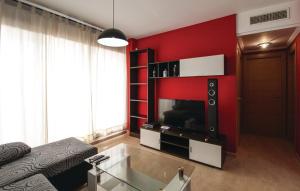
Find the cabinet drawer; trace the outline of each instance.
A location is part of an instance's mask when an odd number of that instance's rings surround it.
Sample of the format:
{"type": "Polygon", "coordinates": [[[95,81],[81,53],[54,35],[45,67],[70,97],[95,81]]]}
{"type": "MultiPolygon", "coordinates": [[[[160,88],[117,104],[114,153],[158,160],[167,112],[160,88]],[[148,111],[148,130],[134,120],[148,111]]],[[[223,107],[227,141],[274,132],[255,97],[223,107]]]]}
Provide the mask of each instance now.
{"type": "Polygon", "coordinates": [[[158,150],[160,150],[160,132],[156,132],[151,130],[141,129],[140,138],[140,144],[157,149],[158,150]]]}
{"type": "Polygon", "coordinates": [[[213,166],[220,168],[222,167],[222,146],[218,145],[211,144],[203,142],[191,140],[189,140],[190,146],[189,158],[192,160],[207,164],[213,166]]]}

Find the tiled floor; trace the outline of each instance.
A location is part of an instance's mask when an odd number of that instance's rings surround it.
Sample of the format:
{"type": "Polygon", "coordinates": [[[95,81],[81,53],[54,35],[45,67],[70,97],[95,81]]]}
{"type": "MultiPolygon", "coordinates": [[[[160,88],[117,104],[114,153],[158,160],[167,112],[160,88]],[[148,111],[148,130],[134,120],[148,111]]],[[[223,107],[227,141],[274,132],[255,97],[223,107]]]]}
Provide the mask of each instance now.
{"type": "MultiPolygon", "coordinates": [[[[241,138],[241,143],[236,156],[229,156],[227,155],[223,170],[212,168],[204,165],[189,161],[188,163],[196,167],[192,175],[192,190],[195,191],[300,191],[300,160],[297,156],[291,144],[284,140],[276,138],[270,138],[247,135],[243,135],[241,138]]],[[[125,135],[96,145],[100,151],[120,143],[124,143],[136,146],[162,156],[169,157],[181,161],[186,162],[186,160],[162,153],[139,145],[139,139],[138,139],[125,135]]]]}

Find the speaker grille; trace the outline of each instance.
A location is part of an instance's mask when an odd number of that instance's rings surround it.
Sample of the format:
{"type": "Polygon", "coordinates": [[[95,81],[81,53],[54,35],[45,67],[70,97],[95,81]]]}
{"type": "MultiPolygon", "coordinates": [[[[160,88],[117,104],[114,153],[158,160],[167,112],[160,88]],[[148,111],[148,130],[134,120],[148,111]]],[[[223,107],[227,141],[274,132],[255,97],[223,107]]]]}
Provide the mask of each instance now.
{"type": "Polygon", "coordinates": [[[208,79],[208,132],[209,136],[213,138],[217,138],[218,136],[218,80],[216,79],[208,79]]]}
{"type": "Polygon", "coordinates": [[[276,12],[268,13],[264,14],[251,17],[250,18],[250,25],[262,23],[272,21],[278,20],[285,19],[289,18],[289,9],[285,9],[285,10],[278,11],[276,12]]]}

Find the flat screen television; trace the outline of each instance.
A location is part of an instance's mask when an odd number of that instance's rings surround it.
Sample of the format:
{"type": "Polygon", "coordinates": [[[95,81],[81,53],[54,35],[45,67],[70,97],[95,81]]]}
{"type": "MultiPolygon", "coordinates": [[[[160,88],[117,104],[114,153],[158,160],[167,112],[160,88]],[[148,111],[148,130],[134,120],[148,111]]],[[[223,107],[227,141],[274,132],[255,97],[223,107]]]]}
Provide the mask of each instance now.
{"type": "Polygon", "coordinates": [[[159,119],[162,125],[170,126],[172,128],[177,128],[198,132],[205,132],[205,109],[204,101],[185,100],[165,99],[159,99],[159,119]]]}

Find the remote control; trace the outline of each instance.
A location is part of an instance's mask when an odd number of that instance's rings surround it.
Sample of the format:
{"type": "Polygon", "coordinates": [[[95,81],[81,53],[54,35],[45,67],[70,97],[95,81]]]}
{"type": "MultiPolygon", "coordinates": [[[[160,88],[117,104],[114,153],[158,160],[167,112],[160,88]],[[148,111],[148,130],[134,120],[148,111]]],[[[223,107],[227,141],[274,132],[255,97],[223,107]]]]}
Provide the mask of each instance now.
{"type": "Polygon", "coordinates": [[[110,156],[106,156],[102,158],[95,161],[94,161],[96,164],[97,165],[101,163],[101,162],[110,158],[110,156]]]}
{"type": "Polygon", "coordinates": [[[103,158],[105,156],[103,155],[97,155],[89,159],[89,162],[92,163],[99,159],[103,158]]]}

